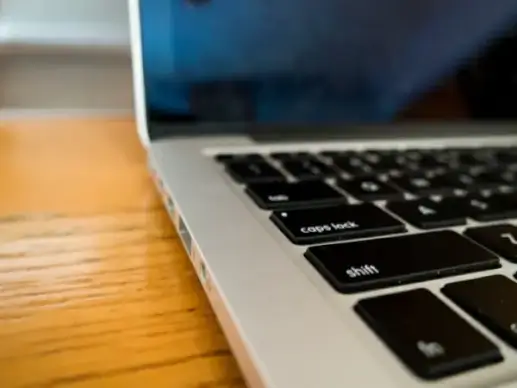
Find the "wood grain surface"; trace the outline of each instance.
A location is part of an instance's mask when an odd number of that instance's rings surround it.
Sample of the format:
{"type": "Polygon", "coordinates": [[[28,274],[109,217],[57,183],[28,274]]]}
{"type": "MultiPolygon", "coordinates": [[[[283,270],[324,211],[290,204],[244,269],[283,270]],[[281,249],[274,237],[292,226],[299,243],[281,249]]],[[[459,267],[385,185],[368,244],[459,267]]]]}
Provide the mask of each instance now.
{"type": "Polygon", "coordinates": [[[73,388],[108,387],[168,387],[244,387],[241,376],[188,260],[158,198],[147,171],[144,153],[137,138],[134,123],[129,120],[26,120],[0,123],[0,388],[69,387],[73,388]]]}

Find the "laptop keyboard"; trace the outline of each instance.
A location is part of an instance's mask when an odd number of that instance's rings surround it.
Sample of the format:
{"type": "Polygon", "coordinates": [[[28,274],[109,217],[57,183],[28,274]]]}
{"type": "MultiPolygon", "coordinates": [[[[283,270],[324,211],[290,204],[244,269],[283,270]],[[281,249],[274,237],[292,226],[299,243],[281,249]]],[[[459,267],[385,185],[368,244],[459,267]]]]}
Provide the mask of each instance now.
{"type": "MultiPolygon", "coordinates": [[[[479,271],[479,279],[456,282],[452,277],[442,290],[443,295],[511,347],[517,348],[517,273],[513,279],[502,275],[483,275],[482,271],[500,268],[503,262],[517,263],[517,227],[504,221],[517,217],[517,148],[486,148],[425,149],[303,152],[262,154],[234,154],[217,155],[216,159],[236,183],[243,185],[247,194],[259,208],[270,212],[270,220],[293,244],[306,246],[305,257],[326,281],[339,293],[351,294],[479,271]],[[445,228],[468,225],[468,220],[490,224],[467,228],[462,234],[445,228]],[[408,225],[421,230],[421,234],[408,233],[408,225]]],[[[413,373],[424,379],[432,380],[503,361],[499,348],[430,291],[420,288],[414,290],[361,299],[354,307],[358,315],[413,373]]]]}

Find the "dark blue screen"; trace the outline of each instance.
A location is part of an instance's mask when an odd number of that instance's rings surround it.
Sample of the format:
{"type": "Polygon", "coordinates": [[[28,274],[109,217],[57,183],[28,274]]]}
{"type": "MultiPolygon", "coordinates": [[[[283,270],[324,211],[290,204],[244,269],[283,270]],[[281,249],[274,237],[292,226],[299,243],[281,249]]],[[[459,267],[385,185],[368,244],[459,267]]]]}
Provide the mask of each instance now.
{"type": "Polygon", "coordinates": [[[202,121],[317,122],[376,121],[390,120],[404,104],[430,88],[440,79],[454,71],[517,20],[517,0],[141,0],[141,14],[145,77],[148,111],[152,115],[169,117],[173,119],[202,121]]]}

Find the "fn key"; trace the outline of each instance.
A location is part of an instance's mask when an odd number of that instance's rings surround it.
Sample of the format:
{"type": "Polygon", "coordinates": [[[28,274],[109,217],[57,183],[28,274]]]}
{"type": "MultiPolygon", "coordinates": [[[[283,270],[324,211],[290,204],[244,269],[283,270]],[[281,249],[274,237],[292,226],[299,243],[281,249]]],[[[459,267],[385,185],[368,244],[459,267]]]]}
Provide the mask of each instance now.
{"type": "Polygon", "coordinates": [[[499,362],[503,360],[498,348],[470,325],[429,291],[424,289],[418,289],[411,291],[377,297],[360,301],[355,308],[357,312],[376,333],[414,373],[424,379],[431,380],[499,362]]]}

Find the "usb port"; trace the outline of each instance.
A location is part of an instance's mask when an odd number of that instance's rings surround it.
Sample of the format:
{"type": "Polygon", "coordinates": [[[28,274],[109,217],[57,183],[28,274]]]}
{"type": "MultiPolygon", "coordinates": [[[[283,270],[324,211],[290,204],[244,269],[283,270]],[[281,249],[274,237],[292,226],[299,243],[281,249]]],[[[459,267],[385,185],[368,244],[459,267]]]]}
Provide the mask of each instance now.
{"type": "Polygon", "coordinates": [[[204,283],[206,282],[208,277],[207,276],[207,269],[205,263],[202,261],[201,260],[200,267],[200,276],[202,283],[204,283]]]}
{"type": "Polygon", "coordinates": [[[175,208],[174,203],[171,197],[167,194],[165,194],[166,203],[166,207],[167,207],[171,215],[172,213],[173,215],[175,208]]]}
{"type": "Polygon", "coordinates": [[[188,254],[190,255],[191,253],[192,238],[190,233],[183,220],[180,216],[178,224],[179,234],[182,241],[188,254]]]}

